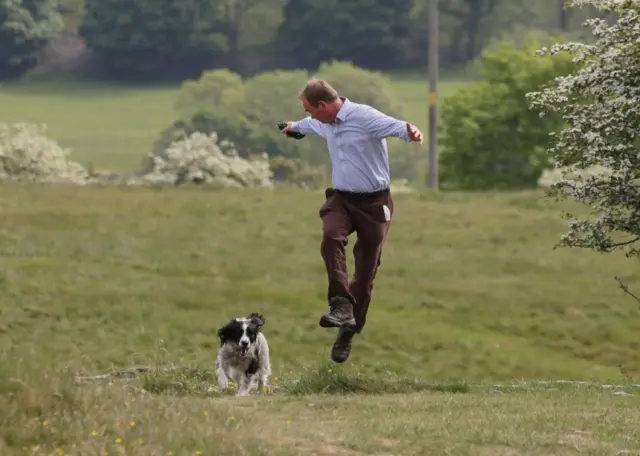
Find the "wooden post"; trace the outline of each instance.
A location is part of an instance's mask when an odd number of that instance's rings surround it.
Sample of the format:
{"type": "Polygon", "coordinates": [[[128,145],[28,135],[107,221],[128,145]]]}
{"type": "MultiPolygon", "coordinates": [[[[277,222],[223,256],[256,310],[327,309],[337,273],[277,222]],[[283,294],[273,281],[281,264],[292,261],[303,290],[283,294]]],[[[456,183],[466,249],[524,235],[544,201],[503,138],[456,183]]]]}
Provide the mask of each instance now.
{"type": "Polygon", "coordinates": [[[429,147],[428,170],[428,184],[431,189],[437,191],[439,187],[438,178],[437,132],[437,104],[438,100],[437,91],[437,85],[439,69],[439,21],[438,0],[429,0],[428,23],[429,44],[428,63],[429,89],[429,147]]]}

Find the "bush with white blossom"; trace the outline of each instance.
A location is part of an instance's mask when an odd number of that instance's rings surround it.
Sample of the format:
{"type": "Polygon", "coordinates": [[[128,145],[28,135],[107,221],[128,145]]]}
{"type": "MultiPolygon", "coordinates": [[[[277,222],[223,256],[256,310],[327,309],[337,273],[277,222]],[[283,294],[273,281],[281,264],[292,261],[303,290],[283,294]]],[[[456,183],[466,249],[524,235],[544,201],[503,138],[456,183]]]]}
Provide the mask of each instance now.
{"type": "Polygon", "coordinates": [[[62,183],[85,184],[89,183],[89,173],[82,165],[69,159],[69,151],[63,148],[45,135],[46,126],[26,123],[0,123],[0,180],[9,180],[22,182],[45,183],[62,183]]]}
{"type": "Polygon", "coordinates": [[[245,159],[239,156],[232,144],[226,141],[218,142],[218,138],[216,133],[207,134],[196,132],[188,137],[175,141],[161,154],[154,154],[150,156],[151,164],[151,171],[142,177],[143,181],[150,183],[171,184],[178,185],[184,183],[197,183],[217,185],[223,187],[248,188],[273,188],[272,173],[269,163],[268,156],[264,154],[252,159],[245,159]]]}
{"type": "Polygon", "coordinates": [[[616,18],[612,24],[602,19],[590,19],[586,21],[597,40],[594,44],[573,43],[557,44],[548,49],[544,48],[539,51],[540,56],[564,52],[571,53],[576,61],[581,62],[580,69],[567,76],[556,78],[553,84],[527,95],[533,108],[539,111],[541,116],[551,113],[560,114],[565,126],[552,134],[554,142],[549,152],[556,168],[565,170],[562,178],[551,184],[552,193],[562,198],[569,198],[585,204],[591,209],[591,216],[583,217],[566,214],[569,221],[568,231],[560,240],[560,246],[588,248],[600,252],[609,252],[618,248],[624,249],[629,256],[640,252],[640,117],[640,91],[638,87],[640,69],[640,3],[636,0],[573,0],[574,6],[593,7],[616,18]],[[588,173],[588,169],[599,169],[607,172],[588,173]]]}

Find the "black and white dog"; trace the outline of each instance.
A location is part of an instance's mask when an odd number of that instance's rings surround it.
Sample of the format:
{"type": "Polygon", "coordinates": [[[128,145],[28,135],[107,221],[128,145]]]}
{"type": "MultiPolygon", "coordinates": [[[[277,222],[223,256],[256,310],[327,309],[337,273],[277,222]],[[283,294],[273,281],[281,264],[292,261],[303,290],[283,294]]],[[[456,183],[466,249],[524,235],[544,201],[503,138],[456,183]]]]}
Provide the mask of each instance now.
{"type": "Polygon", "coordinates": [[[216,375],[220,391],[224,392],[228,386],[228,379],[233,380],[237,386],[237,396],[246,396],[257,387],[262,388],[267,386],[268,379],[272,374],[271,369],[268,343],[262,331],[266,319],[261,314],[253,313],[249,317],[232,319],[224,326],[218,330],[221,346],[217,354],[216,367],[216,375]]]}

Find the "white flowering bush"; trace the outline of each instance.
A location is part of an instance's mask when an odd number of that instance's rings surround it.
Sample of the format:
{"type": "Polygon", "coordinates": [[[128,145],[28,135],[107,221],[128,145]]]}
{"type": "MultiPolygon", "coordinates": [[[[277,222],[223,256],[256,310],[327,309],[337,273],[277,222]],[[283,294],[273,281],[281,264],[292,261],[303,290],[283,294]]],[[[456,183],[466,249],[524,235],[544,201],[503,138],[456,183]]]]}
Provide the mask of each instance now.
{"type": "Polygon", "coordinates": [[[266,153],[254,159],[245,159],[239,156],[231,143],[224,141],[218,142],[218,138],[216,133],[207,134],[196,132],[185,138],[175,141],[161,154],[150,155],[151,165],[151,171],[141,178],[148,183],[171,184],[195,183],[210,184],[224,187],[247,188],[273,188],[272,173],[266,153]]]}
{"type": "Polygon", "coordinates": [[[88,172],[82,165],[69,159],[69,150],[60,147],[57,143],[46,136],[46,125],[38,125],[26,123],[0,123],[0,180],[9,180],[26,182],[51,183],[65,183],[84,184],[88,183],[88,172]]]}
{"type": "Polygon", "coordinates": [[[565,126],[552,133],[553,145],[548,151],[556,169],[563,169],[563,177],[550,185],[551,193],[561,198],[569,198],[585,204],[591,208],[591,213],[583,218],[566,213],[569,223],[568,232],[561,237],[560,246],[588,248],[600,252],[609,252],[618,248],[624,249],[628,256],[639,253],[640,227],[640,91],[640,3],[636,0],[574,0],[574,6],[593,7],[616,18],[612,25],[601,19],[589,19],[584,23],[592,29],[596,42],[590,45],[579,43],[556,44],[549,49],[543,48],[538,52],[542,56],[564,52],[574,55],[574,60],[581,63],[580,68],[567,76],[556,78],[554,82],[538,91],[527,94],[531,107],[544,116],[551,114],[561,115],[565,126]],[[594,173],[583,172],[593,168],[607,171],[594,173]]]}

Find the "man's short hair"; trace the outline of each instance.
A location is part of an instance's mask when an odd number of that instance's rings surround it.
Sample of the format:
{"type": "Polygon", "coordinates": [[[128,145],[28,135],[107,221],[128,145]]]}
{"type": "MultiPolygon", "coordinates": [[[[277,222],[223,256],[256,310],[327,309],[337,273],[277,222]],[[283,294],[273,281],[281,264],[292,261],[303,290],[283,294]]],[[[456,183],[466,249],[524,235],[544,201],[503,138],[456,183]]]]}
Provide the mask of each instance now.
{"type": "Polygon", "coordinates": [[[309,80],[306,85],[299,94],[299,98],[305,98],[309,104],[315,107],[318,106],[319,102],[327,102],[327,103],[335,101],[339,96],[336,90],[325,80],[313,78],[309,80]]]}

